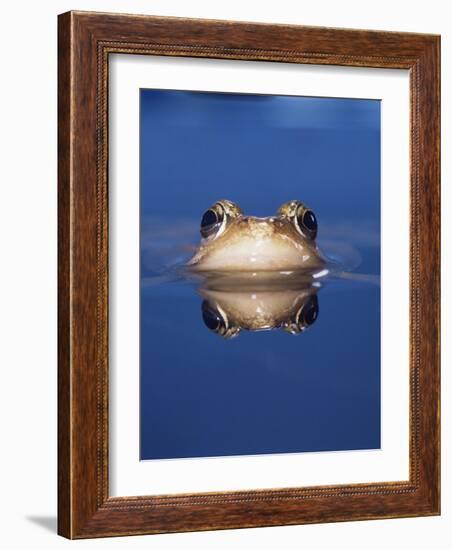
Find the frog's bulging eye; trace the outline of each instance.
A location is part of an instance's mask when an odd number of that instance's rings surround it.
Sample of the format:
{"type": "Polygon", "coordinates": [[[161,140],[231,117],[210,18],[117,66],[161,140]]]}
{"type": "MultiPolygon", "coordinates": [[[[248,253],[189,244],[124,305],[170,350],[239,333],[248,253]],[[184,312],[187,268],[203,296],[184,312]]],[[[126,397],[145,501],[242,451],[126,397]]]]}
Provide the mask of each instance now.
{"type": "Polygon", "coordinates": [[[317,230],[318,226],[316,217],[312,210],[306,209],[302,206],[298,210],[296,218],[298,227],[301,232],[313,240],[317,237],[317,230]]]}
{"type": "Polygon", "coordinates": [[[221,227],[223,220],[223,216],[222,212],[218,212],[212,209],[208,209],[204,214],[201,221],[200,231],[203,238],[208,238],[217,233],[221,227]]]}
{"type": "Polygon", "coordinates": [[[278,210],[278,215],[283,218],[290,220],[297,230],[300,233],[308,239],[315,240],[318,226],[316,217],[313,211],[307,207],[301,202],[297,200],[293,200],[283,204],[278,210]]]}
{"type": "Polygon", "coordinates": [[[200,229],[201,236],[205,239],[211,239],[216,238],[222,234],[230,224],[230,223],[243,215],[242,210],[235,204],[229,200],[223,199],[212,205],[203,215],[201,220],[200,229]]]}

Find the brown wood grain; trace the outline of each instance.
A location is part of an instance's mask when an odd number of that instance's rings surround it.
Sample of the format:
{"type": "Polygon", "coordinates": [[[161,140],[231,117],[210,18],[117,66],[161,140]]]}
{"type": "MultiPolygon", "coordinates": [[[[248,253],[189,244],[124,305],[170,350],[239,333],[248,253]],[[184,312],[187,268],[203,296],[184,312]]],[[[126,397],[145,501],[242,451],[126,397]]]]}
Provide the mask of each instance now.
{"type": "Polygon", "coordinates": [[[70,538],[250,527],[440,514],[439,368],[440,258],[439,57],[440,37],[420,34],[322,28],[79,12],[70,12],[59,16],[59,91],[58,166],[59,244],[58,391],[59,409],[58,532],[70,538]],[[113,53],[180,56],[408,69],[410,73],[411,131],[410,310],[410,481],[185,495],[165,495],[141,497],[110,497],[108,493],[108,76],[108,56],[113,53]]]}
{"type": "MultiPolygon", "coordinates": [[[[71,451],[70,447],[71,433],[70,386],[71,359],[70,332],[70,303],[71,299],[69,271],[70,263],[70,195],[69,188],[71,176],[70,171],[70,131],[71,93],[70,70],[71,65],[69,56],[70,48],[70,32],[59,32],[58,37],[58,154],[58,528],[59,532],[67,534],[71,533],[70,514],[63,512],[71,509],[71,451]]],[[[66,14],[60,17],[60,29],[69,24],[70,15],[66,14]]]]}

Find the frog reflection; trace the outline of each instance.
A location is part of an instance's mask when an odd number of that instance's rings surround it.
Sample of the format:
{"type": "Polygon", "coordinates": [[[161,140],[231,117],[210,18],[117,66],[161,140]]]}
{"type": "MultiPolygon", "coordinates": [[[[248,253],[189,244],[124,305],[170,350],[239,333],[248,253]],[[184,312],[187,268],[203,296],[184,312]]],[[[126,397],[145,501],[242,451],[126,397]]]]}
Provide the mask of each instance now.
{"type": "Polygon", "coordinates": [[[303,288],[282,288],[270,289],[242,290],[238,288],[224,289],[201,288],[199,291],[204,299],[201,307],[203,320],[207,328],[227,339],[237,336],[241,330],[258,331],[281,329],[291,334],[298,334],[303,332],[317,320],[319,313],[318,287],[307,285],[303,288]]]}
{"type": "Polygon", "coordinates": [[[203,272],[243,272],[310,271],[322,268],[326,263],[315,242],[317,234],[317,219],[312,210],[299,201],[293,200],[285,203],[278,210],[276,216],[262,218],[245,215],[237,205],[227,200],[220,200],[210,207],[203,215],[200,229],[202,242],[188,265],[192,271],[203,272]]]}

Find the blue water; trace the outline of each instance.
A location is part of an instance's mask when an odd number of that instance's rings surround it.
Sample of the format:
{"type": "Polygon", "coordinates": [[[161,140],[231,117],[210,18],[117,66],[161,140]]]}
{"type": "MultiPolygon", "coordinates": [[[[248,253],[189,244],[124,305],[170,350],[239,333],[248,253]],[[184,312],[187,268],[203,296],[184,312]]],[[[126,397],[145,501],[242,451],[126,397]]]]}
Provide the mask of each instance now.
{"type": "Polygon", "coordinates": [[[141,363],[140,408],[141,459],[171,458],[380,448],[380,101],[368,100],[141,90],[141,363]],[[207,328],[202,318],[199,282],[178,276],[177,266],[189,258],[199,239],[199,222],[204,211],[221,197],[235,201],[248,215],[271,216],[285,201],[296,198],[309,205],[318,217],[318,246],[350,275],[337,274],[323,281],[317,292],[319,311],[317,320],[303,334],[291,335],[280,329],[258,332],[242,330],[236,338],[227,340],[207,328]]]}

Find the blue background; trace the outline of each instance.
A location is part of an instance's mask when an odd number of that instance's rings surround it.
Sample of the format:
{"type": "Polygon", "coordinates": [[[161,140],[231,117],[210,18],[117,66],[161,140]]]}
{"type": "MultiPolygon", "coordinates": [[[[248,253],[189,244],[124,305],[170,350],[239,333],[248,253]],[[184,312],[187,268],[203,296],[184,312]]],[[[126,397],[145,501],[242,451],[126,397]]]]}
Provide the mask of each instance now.
{"type": "Polygon", "coordinates": [[[141,172],[141,379],[140,397],[141,459],[380,448],[380,285],[353,280],[330,280],[318,293],[320,309],[318,321],[299,337],[280,332],[242,333],[230,342],[208,331],[201,318],[201,299],[192,285],[185,281],[170,282],[157,276],[170,266],[190,256],[190,247],[199,240],[199,222],[203,212],[214,202],[223,197],[237,202],[246,213],[261,216],[273,215],[282,203],[297,197],[315,211],[319,225],[318,245],[331,256],[356,264],[355,274],[380,275],[380,101],[368,100],[148,90],[141,90],[140,168],[141,172]]]}

